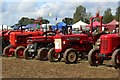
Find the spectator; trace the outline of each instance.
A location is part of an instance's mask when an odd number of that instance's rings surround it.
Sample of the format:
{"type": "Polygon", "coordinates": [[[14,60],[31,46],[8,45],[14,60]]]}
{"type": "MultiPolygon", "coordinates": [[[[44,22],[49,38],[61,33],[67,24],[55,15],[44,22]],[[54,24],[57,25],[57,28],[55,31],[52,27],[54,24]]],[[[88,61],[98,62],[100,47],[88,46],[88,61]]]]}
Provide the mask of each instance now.
{"type": "Polygon", "coordinates": [[[103,32],[107,33],[111,33],[110,32],[108,28],[104,28],[104,31],[103,32]]]}
{"type": "Polygon", "coordinates": [[[72,31],[73,30],[69,29],[69,33],[67,34],[72,34],[72,31]]]}
{"type": "Polygon", "coordinates": [[[119,33],[119,28],[120,27],[116,26],[115,31],[115,33],[119,33]]]}

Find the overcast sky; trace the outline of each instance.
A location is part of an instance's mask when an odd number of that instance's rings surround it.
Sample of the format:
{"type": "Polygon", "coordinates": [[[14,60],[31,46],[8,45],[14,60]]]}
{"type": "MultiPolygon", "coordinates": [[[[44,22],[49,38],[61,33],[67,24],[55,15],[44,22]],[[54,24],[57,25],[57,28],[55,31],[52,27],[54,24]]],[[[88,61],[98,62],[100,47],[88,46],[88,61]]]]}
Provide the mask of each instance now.
{"type": "Polygon", "coordinates": [[[0,14],[3,16],[0,16],[0,25],[2,24],[10,26],[16,24],[21,17],[24,17],[35,18],[35,19],[39,17],[43,17],[49,20],[54,24],[55,23],[55,19],[56,15],[58,18],[58,22],[62,20],[60,19],[66,18],[64,17],[69,17],[73,18],[73,15],[76,9],[79,5],[83,5],[86,9],[88,13],[89,12],[93,14],[91,15],[95,15],[96,11],[99,10],[101,15],[103,15],[103,13],[107,8],[111,8],[112,9],[112,13],[115,14],[116,10],[116,9],[118,6],[118,1],[120,0],[104,0],[104,2],[100,2],[103,0],[62,0],[64,1],[60,0],[2,0],[2,1],[0,0],[1,1],[0,4],[0,14]],[[52,17],[48,16],[49,13],[52,13],[52,17]]]}

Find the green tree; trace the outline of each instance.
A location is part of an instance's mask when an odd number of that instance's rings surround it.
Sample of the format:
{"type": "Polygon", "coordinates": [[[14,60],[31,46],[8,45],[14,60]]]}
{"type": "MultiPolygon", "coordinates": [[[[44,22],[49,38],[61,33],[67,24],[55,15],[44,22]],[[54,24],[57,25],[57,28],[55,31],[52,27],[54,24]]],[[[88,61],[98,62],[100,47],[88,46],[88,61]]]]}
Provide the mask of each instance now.
{"type": "Polygon", "coordinates": [[[68,25],[69,25],[73,24],[73,20],[74,19],[65,17],[62,21],[68,25]]]}
{"type": "Polygon", "coordinates": [[[34,19],[31,18],[30,20],[28,17],[22,17],[18,22],[19,25],[24,25],[25,26],[29,24],[34,23],[34,19]]]}
{"type": "MultiPolygon", "coordinates": [[[[17,22],[19,23],[15,24],[15,25],[16,26],[22,26],[20,25],[25,26],[29,24],[34,24],[35,23],[35,19],[33,18],[23,17],[17,22]]],[[[42,24],[40,23],[45,24],[47,23],[47,25],[50,21],[46,19],[44,19],[41,17],[37,19],[36,24],[42,24]]],[[[12,27],[11,25],[11,28],[14,27],[14,24],[12,27]]]]}
{"type": "Polygon", "coordinates": [[[80,5],[81,6],[77,7],[75,12],[73,16],[73,23],[75,23],[79,21],[80,20],[85,21],[86,17],[86,8],[84,6],[80,5]]]}
{"type": "Polygon", "coordinates": [[[90,19],[92,16],[92,14],[90,13],[86,13],[85,17],[85,21],[84,22],[88,24],[90,23],[90,19]]]}
{"type": "Polygon", "coordinates": [[[45,19],[43,19],[42,22],[42,24],[49,24],[51,22],[49,20],[45,19]]]}
{"type": "Polygon", "coordinates": [[[105,12],[104,10],[103,19],[103,23],[107,23],[111,22],[114,18],[114,16],[113,16],[110,8],[108,8],[105,12]]]}
{"type": "Polygon", "coordinates": [[[117,6],[115,17],[116,20],[119,21],[120,13],[120,5],[118,8],[117,6]]]}

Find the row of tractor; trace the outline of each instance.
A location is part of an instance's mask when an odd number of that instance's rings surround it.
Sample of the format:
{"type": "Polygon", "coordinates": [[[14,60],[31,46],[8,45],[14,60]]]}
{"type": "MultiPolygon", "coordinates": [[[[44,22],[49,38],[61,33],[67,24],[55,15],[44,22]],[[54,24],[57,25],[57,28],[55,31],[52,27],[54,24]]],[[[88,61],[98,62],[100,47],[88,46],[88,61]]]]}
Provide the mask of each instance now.
{"type": "MultiPolygon", "coordinates": [[[[89,34],[84,33],[78,34],[63,34],[53,31],[45,31],[47,32],[39,31],[9,31],[5,33],[8,33],[8,38],[5,40],[5,38],[2,39],[4,39],[2,42],[6,43],[5,41],[8,40],[9,43],[7,45],[3,50],[3,56],[8,57],[14,56],[18,58],[32,59],[34,58],[45,61],[45,60],[49,60],[51,62],[55,62],[60,61],[63,57],[65,62],[65,63],[69,64],[73,63],[77,63],[79,56],[81,59],[87,56],[89,64],[92,66],[97,66],[102,64],[104,60],[107,60],[112,59],[113,66],[116,68],[119,67],[120,63],[120,38],[119,34],[108,34],[104,32],[102,32],[102,16],[96,15],[97,16],[93,17],[90,19],[91,25],[89,34]],[[93,19],[95,18],[99,18],[100,20],[100,33],[95,35],[92,34],[93,19]],[[101,44],[96,46],[96,42],[98,42],[101,44]],[[94,45],[95,47],[92,46],[94,45]]],[[[3,36],[5,35],[3,34],[2,34],[3,36]]],[[[66,31],[68,31],[67,29],[66,31]]]]}

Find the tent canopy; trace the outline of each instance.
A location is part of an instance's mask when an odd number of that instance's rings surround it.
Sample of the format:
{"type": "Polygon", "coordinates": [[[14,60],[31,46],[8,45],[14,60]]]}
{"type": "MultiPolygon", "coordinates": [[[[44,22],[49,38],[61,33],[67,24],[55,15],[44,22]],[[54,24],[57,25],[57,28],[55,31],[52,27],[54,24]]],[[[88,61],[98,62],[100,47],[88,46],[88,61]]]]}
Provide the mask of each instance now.
{"type": "Polygon", "coordinates": [[[115,18],[114,20],[107,24],[105,24],[106,26],[109,25],[118,25],[119,24],[117,20],[116,22],[115,18]]]}
{"type": "Polygon", "coordinates": [[[28,25],[23,28],[25,29],[34,28],[35,24],[28,24],[28,25]]]}
{"type": "Polygon", "coordinates": [[[81,26],[83,30],[84,29],[85,29],[88,24],[83,22],[80,20],[80,21],[72,25],[72,28],[79,28],[79,30],[81,26]]]}
{"type": "Polygon", "coordinates": [[[46,28],[46,25],[48,29],[49,26],[54,26],[56,24],[42,24],[42,28],[46,28]]]}
{"type": "Polygon", "coordinates": [[[21,27],[20,26],[16,26],[16,24],[13,28],[13,29],[17,30],[21,27]]]}
{"type": "Polygon", "coordinates": [[[57,25],[52,26],[52,30],[56,30],[57,29],[61,30],[63,30],[61,29],[66,27],[66,23],[62,22],[58,22],[60,23],[57,23],[57,25]]]}
{"type": "Polygon", "coordinates": [[[119,22],[114,19],[114,20],[107,24],[104,25],[110,30],[110,31],[115,30],[116,26],[119,25],[119,22]]]}
{"type": "Polygon", "coordinates": [[[24,27],[24,29],[35,28],[36,28],[40,29],[40,25],[38,24],[28,24],[28,25],[24,27]]]}
{"type": "Polygon", "coordinates": [[[62,22],[60,22],[56,25],[60,27],[62,26],[66,26],[66,23],[62,22]]]}

